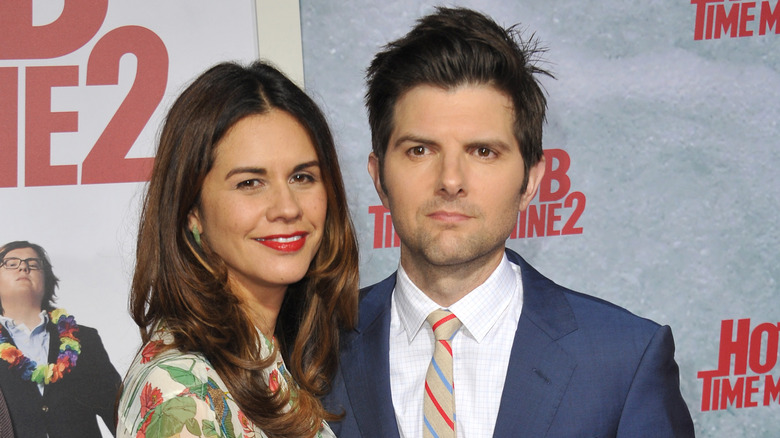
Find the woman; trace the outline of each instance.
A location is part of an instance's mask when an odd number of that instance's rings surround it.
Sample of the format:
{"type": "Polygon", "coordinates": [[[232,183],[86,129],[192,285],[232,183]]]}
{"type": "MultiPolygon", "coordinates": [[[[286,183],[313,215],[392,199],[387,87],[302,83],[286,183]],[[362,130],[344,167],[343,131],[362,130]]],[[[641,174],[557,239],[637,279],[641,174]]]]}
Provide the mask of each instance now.
{"type": "Polygon", "coordinates": [[[216,65],[197,78],[172,105],[163,128],[141,218],[131,296],[131,312],[145,344],[127,374],[118,406],[118,436],[211,436],[274,437],[333,436],[325,421],[334,417],[321,406],[318,397],[327,391],[338,360],[338,330],[355,324],[358,292],[357,247],[333,141],[325,120],[315,103],[287,78],[271,66],[258,62],[247,68],[231,63],[216,65]]]}
{"type": "Polygon", "coordinates": [[[96,330],[79,324],[63,308],[54,308],[55,290],[59,283],[45,250],[41,246],[25,241],[13,241],[0,247],[0,355],[0,388],[5,399],[15,435],[24,438],[101,437],[97,416],[101,417],[113,434],[114,430],[113,406],[120,383],[120,376],[112,365],[96,330]]]}

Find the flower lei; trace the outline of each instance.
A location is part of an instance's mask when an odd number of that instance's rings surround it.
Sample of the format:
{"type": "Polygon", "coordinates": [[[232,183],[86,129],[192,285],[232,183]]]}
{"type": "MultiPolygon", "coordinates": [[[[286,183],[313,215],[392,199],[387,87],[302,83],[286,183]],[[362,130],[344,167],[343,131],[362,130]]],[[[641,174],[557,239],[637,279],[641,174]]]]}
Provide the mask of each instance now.
{"type": "Polygon", "coordinates": [[[0,330],[0,358],[8,363],[10,369],[20,372],[22,380],[29,380],[35,383],[44,385],[56,382],[73,369],[76,365],[78,357],[81,352],[81,346],[75,335],[78,329],[75,319],[63,309],[59,308],[49,313],[50,321],[56,321],[60,341],[59,354],[55,363],[38,364],[24,355],[17,347],[11,343],[0,330]]]}

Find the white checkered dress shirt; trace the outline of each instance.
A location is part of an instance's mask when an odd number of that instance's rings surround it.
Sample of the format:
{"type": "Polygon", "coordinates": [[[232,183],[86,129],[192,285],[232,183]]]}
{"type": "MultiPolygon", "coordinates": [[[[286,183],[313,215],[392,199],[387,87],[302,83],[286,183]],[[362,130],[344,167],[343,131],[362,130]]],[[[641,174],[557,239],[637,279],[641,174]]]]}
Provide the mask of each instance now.
{"type": "MultiPolygon", "coordinates": [[[[501,398],[513,341],[522,308],[522,284],[519,267],[510,263],[505,254],[499,265],[486,281],[449,308],[464,325],[453,338],[453,363],[457,436],[463,438],[492,437],[501,398]]],[[[400,265],[392,298],[389,351],[392,400],[401,437],[408,438],[421,438],[423,431],[423,396],[425,377],[434,349],[434,337],[430,326],[425,320],[429,312],[441,308],[413,284],[400,265]]]]}

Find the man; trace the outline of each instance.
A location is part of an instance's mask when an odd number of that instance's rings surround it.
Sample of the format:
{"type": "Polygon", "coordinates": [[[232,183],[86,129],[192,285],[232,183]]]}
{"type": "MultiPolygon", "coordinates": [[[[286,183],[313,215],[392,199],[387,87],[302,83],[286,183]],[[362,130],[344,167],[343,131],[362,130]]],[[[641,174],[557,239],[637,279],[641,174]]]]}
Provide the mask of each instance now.
{"type": "Polygon", "coordinates": [[[63,310],[54,308],[55,289],[59,280],[54,274],[46,253],[41,246],[24,241],[15,241],[0,247],[0,387],[6,402],[15,436],[27,438],[101,437],[96,417],[100,415],[111,433],[115,432],[114,405],[121,378],[110,362],[96,329],[77,325],[74,319],[63,310]]]}
{"type": "Polygon", "coordinates": [[[492,19],[470,10],[441,8],[420,20],[413,30],[378,53],[368,70],[367,102],[373,147],[367,167],[383,204],[390,209],[401,244],[399,270],[386,280],[362,291],[358,329],[343,335],[340,368],[325,404],[333,412],[344,412],[343,421],[331,423],[339,437],[575,437],[693,437],[692,420],[680,392],[671,331],[609,303],[562,288],[540,274],[504,245],[519,214],[531,202],[545,171],[541,132],[547,103],[535,76],[546,73],[532,64],[539,53],[532,41],[520,41],[516,31],[499,27],[492,19]]]}

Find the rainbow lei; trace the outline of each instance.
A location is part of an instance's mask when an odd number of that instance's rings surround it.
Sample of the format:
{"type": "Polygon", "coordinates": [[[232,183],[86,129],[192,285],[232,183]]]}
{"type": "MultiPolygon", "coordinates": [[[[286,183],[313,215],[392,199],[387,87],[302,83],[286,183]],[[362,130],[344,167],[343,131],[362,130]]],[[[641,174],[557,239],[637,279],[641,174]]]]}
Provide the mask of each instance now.
{"type": "Polygon", "coordinates": [[[55,363],[38,364],[24,355],[17,347],[11,343],[0,330],[0,358],[8,363],[10,369],[20,372],[22,380],[29,380],[35,383],[44,385],[56,382],[71,371],[76,365],[78,357],[81,352],[81,346],[75,335],[78,329],[75,319],[63,309],[59,308],[49,313],[50,321],[56,321],[60,341],[59,354],[55,363]]]}

